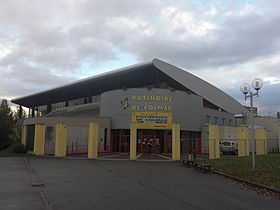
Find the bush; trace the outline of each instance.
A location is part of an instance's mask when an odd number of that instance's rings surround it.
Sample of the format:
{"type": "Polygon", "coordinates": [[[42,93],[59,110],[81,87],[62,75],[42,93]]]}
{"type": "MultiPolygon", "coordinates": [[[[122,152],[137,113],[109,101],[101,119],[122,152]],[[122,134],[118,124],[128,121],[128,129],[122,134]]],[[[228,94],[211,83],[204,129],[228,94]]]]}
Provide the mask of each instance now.
{"type": "Polygon", "coordinates": [[[7,149],[10,145],[10,143],[6,142],[1,144],[0,145],[0,151],[3,150],[7,149]]]}
{"type": "Polygon", "coordinates": [[[24,145],[20,143],[16,143],[18,144],[13,145],[13,152],[16,153],[26,153],[26,149],[24,145]]]}

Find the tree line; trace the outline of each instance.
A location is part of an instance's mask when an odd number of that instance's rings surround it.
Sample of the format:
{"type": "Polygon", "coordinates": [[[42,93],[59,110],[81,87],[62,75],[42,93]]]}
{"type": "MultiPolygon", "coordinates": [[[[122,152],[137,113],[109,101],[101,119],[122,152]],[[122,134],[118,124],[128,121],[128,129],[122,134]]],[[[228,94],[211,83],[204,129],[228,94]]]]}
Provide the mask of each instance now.
{"type": "Polygon", "coordinates": [[[16,143],[20,143],[21,129],[21,119],[23,119],[26,115],[24,110],[23,110],[21,106],[17,107],[17,111],[12,111],[12,110],[8,102],[8,100],[4,99],[1,101],[0,108],[0,150],[4,149],[10,146],[11,144],[16,143]]]}

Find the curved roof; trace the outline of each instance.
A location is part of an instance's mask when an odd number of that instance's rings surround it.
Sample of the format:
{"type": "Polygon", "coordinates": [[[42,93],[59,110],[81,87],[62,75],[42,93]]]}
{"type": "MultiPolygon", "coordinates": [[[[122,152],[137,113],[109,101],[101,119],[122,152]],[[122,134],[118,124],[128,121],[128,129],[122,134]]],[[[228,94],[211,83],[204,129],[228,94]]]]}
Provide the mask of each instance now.
{"type": "Polygon", "coordinates": [[[244,112],[243,106],[233,98],[211,84],[188,72],[158,59],[153,59],[152,62],[130,66],[120,69],[88,78],[66,85],[20,98],[14,99],[11,102],[28,107],[32,107],[42,105],[83,97],[95,95],[111,90],[123,88],[140,87],[156,84],[162,82],[168,83],[171,86],[181,90],[187,90],[199,95],[214,104],[231,113],[240,113],[244,112]]]}
{"type": "Polygon", "coordinates": [[[212,103],[218,106],[231,113],[241,113],[245,111],[244,107],[236,100],[235,99],[216,87],[194,75],[186,71],[169,64],[160,60],[154,58],[153,62],[156,67],[175,80],[187,88],[191,90],[197,94],[201,96],[212,103]]]}

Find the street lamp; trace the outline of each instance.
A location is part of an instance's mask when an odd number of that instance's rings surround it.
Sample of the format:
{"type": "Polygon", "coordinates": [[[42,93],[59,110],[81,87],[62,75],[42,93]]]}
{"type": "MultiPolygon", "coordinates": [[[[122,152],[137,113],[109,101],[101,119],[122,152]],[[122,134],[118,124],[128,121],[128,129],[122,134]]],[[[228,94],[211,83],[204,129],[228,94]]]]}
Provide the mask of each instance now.
{"type": "Polygon", "coordinates": [[[241,92],[243,93],[245,97],[245,102],[249,97],[250,99],[250,105],[249,116],[249,120],[251,127],[251,138],[252,156],[252,168],[255,169],[255,145],[256,147],[255,132],[254,117],[253,100],[254,96],[259,96],[259,92],[260,90],[263,86],[263,81],[260,79],[254,79],[251,86],[255,89],[255,92],[251,91],[251,88],[249,84],[248,83],[244,83],[240,88],[241,92]]]}

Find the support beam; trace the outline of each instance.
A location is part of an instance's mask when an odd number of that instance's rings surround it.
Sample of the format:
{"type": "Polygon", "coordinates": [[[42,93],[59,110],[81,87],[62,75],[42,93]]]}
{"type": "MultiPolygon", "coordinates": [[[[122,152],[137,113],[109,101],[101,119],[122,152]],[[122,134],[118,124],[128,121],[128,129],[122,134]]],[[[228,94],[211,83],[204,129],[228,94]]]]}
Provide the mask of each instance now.
{"type": "Polygon", "coordinates": [[[94,122],[93,122],[89,124],[89,128],[88,143],[88,158],[91,159],[96,159],[98,156],[98,146],[99,132],[99,128],[100,130],[98,123],[94,122]]]}
{"type": "Polygon", "coordinates": [[[56,125],[56,131],[55,148],[55,156],[58,157],[65,157],[66,155],[67,136],[67,129],[65,125],[61,123],[60,123],[56,125]]]}
{"type": "Polygon", "coordinates": [[[181,158],[180,143],[181,143],[180,140],[180,125],[178,124],[173,124],[172,131],[172,160],[180,160],[181,158]]]}
{"type": "Polygon", "coordinates": [[[237,133],[238,149],[238,156],[240,157],[245,156],[249,156],[249,129],[246,127],[237,127],[236,129],[237,133]]]}
{"type": "Polygon", "coordinates": [[[35,117],[35,108],[33,106],[31,112],[32,113],[32,117],[35,117]]]}
{"type": "Polygon", "coordinates": [[[25,125],[23,125],[21,129],[21,142],[25,147],[26,145],[27,131],[27,126],[25,125]]]}
{"type": "Polygon", "coordinates": [[[45,125],[37,124],[35,126],[34,144],[34,154],[37,155],[44,155],[45,138],[45,125]]]}
{"type": "Polygon", "coordinates": [[[263,155],[267,154],[267,133],[265,128],[257,128],[256,131],[256,155],[263,155]]]}
{"type": "Polygon", "coordinates": [[[214,125],[210,124],[208,125],[209,127],[208,145],[209,147],[209,159],[219,159],[220,157],[220,148],[219,144],[220,140],[220,130],[218,125],[214,125]]]}
{"type": "Polygon", "coordinates": [[[134,123],[131,123],[130,134],[130,160],[136,160],[136,153],[137,147],[136,143],[138,142],[136,142],[137,134],[137,129],[134,123]]]}

